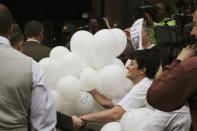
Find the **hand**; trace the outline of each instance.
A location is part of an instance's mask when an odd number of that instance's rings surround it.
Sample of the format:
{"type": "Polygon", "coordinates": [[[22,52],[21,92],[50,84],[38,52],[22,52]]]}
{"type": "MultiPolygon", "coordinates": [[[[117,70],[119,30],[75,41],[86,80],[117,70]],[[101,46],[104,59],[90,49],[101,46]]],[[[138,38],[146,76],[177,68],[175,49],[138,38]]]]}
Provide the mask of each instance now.
{"type": "Polygon", "coordinates": [[[130,42],[132,42],[131,39],[130,32],[130,28],[128,28],[124,30],[125,34],[126,34],[127,38],[130,42]]]}
{"type": "Polygon", "coordinates": [[[96,87],[97,86],[92,86],[94,85],[90,86],[82,87],[81,90],[89,92],[90,91],[94,90],[96,87]]]}
{"type": "Polygon", "coordinates": [[[83,120],[78,117],[74,115],[72,117],[74,130],[78,130],[82,125],[83,127],[83,120]]]}
{"type": "Polygon", "coordinates": [[[183,61],[196,55],[197,47],[197,45],[195,44],[191,45],[189,45],[185,48],[181,49],[183,50],[181,51],[176,59],[178,59],[182,61],[183,61]]]}
{"type": "Polygon", "coordinates": [[[88,91],[91,95],[95,95],[93,94],[97,93],[97,90],[95,89],[88,91]]]}
{"type": "Polygon", "coordinates": [[[109,28],[107,29],[111,29],[108,18],[107,17],[103,17],[104,22],[105,20],[106,26],[109,28]]]}

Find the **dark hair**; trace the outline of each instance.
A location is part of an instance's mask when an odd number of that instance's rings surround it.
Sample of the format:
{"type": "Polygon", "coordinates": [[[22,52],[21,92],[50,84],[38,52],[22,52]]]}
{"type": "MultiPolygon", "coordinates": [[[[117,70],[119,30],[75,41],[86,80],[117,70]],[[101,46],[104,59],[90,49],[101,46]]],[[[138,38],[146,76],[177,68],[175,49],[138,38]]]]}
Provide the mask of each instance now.
{"type": "Polygon", "coordinates": [[[24,35],[21,29],[18,25],[19,24],[14,24],[13,27],[13,31],[11,37],[11,41],[10,39],[11,46],[15,46],[18,42],[23,41],[24,43],[24,35]]]}
{"type": "Polygon", "coordinates": [[[13,22],[13,18],[8,8],[4,5],[0,3],[0,35],[1,35],[5,36],[9,34],[8,33],[10,29],[10,27],[13,22]]]}
{"type": "Polygon", "coordinates": [[[168,5],[165,1],[158,1],[154,3],[156,4],[154,5],[161,3],[163,6],[164,4],[165,10],[165,11],[169,12],[170,11],[170,7],[168,5]]]}
{"type": "Polygon", "coordinates": [[[29,22],[25,25],[25,36],[28,37],[35,37],[40,35],[40,32],[44,31],[43,30],[43,24],[41,22],[34,20],[33,20],[29,22]]]}
{"type": "Polygon", "coordinates": [[[155,45],[155,47],[150,48],[152,49],[137,50],[132,54],[131,59],[135,59],[136,60],[138,65],[138,69],[141,69],[145,67],[146,69],[146,73],[145,71],[146,77],[153,79],[155,75],[159,68],[160,64],[160,54],[158,49],[155,45]]]}
{"type": "Polygon", "coordinates": [[[92,15],[91,14],[90,19],[96,19],[97,20],[100,27],[100,29],[108,29],[108,28],[105,22],[101,16],[97,15],[92,15]]]}

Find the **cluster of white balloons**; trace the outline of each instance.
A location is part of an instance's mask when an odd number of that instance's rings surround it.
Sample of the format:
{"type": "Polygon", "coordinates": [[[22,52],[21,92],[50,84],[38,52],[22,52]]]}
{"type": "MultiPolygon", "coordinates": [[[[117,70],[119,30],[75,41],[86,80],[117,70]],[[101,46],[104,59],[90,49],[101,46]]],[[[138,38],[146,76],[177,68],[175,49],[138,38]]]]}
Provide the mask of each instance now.
{"type": "Polygon", "coordinates": [[[153,110],[148,108],[135,108],[137,109],[132,109],[124,114],[120,121],[121,122],[112,122],[108,123],[102,127],[101,131],[140,131],[140,128],[143,122],[145,122],[148,118],[153,112],[153,110]]]}
{"type": "Polygon", "coordinates": [[[74,34],[71,39],[70,43],[71,47],[71,51],[64,47],[58,46],[52,49],[48,58],[42,59],[39,63],[43,69],[47,80],[52,90],[53,95],[56,103],[57,110],[64,113],[68,115],[82,115],[101,110],[103,108],[98,108],[98,107],[92,96],[87,92],[95,88],[101,93],[106,96],[110,98],[115,99],[125,95],[129,91],[132,86],[132,82],[126,78],[127,71],[122,61],[117,58],[124,50],[126,47],[127,39],[123,31],[119,29],[113,28],[115,29],[104,29],[99,31],[94,35],[89,32],[85,31],[79,31],[74,34]]]}

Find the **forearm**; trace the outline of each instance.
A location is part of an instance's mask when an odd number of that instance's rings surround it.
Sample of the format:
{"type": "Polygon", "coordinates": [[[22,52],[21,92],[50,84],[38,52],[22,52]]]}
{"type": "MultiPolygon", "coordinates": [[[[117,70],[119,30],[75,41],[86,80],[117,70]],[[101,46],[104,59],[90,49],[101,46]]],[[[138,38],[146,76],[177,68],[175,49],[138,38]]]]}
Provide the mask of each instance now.
{"type": "Polygon", "coordinates": [[[115,106],[114,108],[105,110],[105,111],[95,113],[82,116],[80,118],[84,120],[84,121],[91,122],[105,122],[103,123],[115,121],[120,119],[125,112],[124,109],[123,109],[119,106],[115,106]]]}
{"type": "Polygon", "coordinates": [[[112,108],[114,106],[112,102],[112,99],[110,99],[105,96],[101,94],[95,89],[91,91],[90,92],[90,93],[97,102],[105,108],[112,108]]]}
{"type": "Polygon", "coordinates": [[[64,130],[72,131],[73,129],[73,122],[72,117],[71,117],[59,112],[57,112],[57,123],[56,128],[64,130]]]}

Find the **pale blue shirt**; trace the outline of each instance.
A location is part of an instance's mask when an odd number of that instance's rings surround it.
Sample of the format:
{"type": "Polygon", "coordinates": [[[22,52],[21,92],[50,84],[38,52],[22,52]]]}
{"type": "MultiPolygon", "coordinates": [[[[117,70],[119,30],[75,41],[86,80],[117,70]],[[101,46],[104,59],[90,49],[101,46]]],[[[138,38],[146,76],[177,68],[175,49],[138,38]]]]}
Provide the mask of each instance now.
{"type": "MultiPolygon", "coordinates": [[[[41,68],[37,62],[32,59],[32,72],[33,82],[31,96],[31,113],[30,117],[32,125],[33,126],[31,127],[37,131],[55,131],[56,119],[56,109],[54,101],[48,84],[46,80],[43,72],[41,68]]],[[[0,43],[3,44],[10,45],[10,43],[8,39],[4,37],[0,36],[0,43]]]]}

